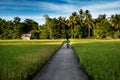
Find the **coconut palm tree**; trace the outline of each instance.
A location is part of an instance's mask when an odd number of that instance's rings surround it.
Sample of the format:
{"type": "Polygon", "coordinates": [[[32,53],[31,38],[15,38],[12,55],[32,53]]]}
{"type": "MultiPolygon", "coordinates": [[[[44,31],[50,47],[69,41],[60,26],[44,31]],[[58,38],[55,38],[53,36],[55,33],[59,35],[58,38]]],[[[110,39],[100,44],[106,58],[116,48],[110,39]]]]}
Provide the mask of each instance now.
{"type": "Polygon", "coordinates": [[[112,15],[110,19],[110,22],[115,29],[117,29],[118,35],[119,38],[120,36],[120,15],[116,14],[117,15],[112,15]]]}
{"type": "Polygon", "coordinates": [[[75,31],[74,29],[78,21],[77,17],[77,13],[75,12],[73,12],[69,19],[69,22],[71,23],[69,23],[71,27],[71,34],[72,32],[71,37],[74,38],[75,38],[74,30],[75,31]]]}
{"type": "Polygon", "coordinates": [[[90,15],[89,10],[86,10],[85,13],[85,26],[87,27],[88,31],[88,37],[89,39],[91,32],[92,27],[93,29],[94,24],[93,23],[91,13],[90,15]]]}
{"type": "Polygon", "coordinates": [[[79,10],[79,16],[78,14],[79,17],[80,25],[84,24],[83,23],[84,17],[85,17],[84,13],[82,9],[79,10]]]}

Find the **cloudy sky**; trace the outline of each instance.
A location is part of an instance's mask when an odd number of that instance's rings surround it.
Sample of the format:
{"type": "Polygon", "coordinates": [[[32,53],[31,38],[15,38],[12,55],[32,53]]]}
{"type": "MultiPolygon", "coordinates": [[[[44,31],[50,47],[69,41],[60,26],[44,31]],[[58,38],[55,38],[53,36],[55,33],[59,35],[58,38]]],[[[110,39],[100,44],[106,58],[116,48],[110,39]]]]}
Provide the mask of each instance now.
{"type": "Polygon", "coordinates": [[[120,14],[120,0],[0,0],[0,18],[2,18],[8,20],[13,20],[14,17],[19,16],[22,20],[23,21],[27,18],[32,19],[39,23],[39,24],[43,24],[45,21],[43,15],[47,15],[46,14],[50,16],[51,17],[56,17],[56,18],[60,16],[63,16],[69,18],[67,17],[71,15],[71,13],[75,11],[76,13],[79,9],[88,10],[89,10],[92,15],[93,19],[94,18],[98,17],[99,14],[106,14],[107,16],[108,17],[113,14],[120,14]]]}

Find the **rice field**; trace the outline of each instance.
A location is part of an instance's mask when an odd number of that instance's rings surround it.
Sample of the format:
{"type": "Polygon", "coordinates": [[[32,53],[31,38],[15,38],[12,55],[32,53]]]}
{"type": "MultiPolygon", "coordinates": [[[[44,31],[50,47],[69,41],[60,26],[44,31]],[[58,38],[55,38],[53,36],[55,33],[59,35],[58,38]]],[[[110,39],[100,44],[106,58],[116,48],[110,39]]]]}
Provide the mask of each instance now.
{"type": "Polygon", "coordinates": [[[43,66],[50,58],[54,53],[60,46],[61,45],[63,40],[32,40],[28,41],[24,40],[0,40],[0,80],[30,80],[32,76],[33,76],[38,72],[36,71],[40,70],[43,66]]]}
{"type": "Polygon", "coordinates": [[[86,39],[83,39],[79,40],[71,40],[72,42],[72,44],[75,50],[75,52],[80,62],[80,68],[81,68],[86,72],[90,79],[91,80],[120,80],[120,42],[119,38],[118,40],[100,40],[86,39]]]}

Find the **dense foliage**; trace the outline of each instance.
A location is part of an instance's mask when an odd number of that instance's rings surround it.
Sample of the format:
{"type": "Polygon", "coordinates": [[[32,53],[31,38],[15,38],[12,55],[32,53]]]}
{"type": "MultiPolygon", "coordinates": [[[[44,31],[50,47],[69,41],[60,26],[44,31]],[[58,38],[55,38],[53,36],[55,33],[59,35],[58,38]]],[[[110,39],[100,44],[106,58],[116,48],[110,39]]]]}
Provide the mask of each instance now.
{"type": "Polygon", "coordinates": [[[0,39],[20,39],[22,34],[27,33],[31,33],[33,39],[57,39],[69,37],[70,38],[91,38],[89,37],[96,38],[120,38],[120,14],[116,14],[111,16],[111,17],[108,18],[107,19],[105,14],[101,15],[101,14],[95,19],[93,19],[88,9],[84,11],[82,9],[77,12],[73,12],[71,16],[67,19],[64,17],[55,18],[51,18],[47,15],[44,15],[44,16],[46,20],[45,24],[39,26],[38,23],[33,20],[29,19],[27,19],[23,22],[20,21],[22,20],[18,17],[15,17],[13,21],[7,21],[0,18],[0,39]]]}
{"type": "Polygon", "coordinates": [[[88,40],[89,39],[85,40],[80,40],[76,41],[80,43],[74,44],[73,45],[73,46],[76,52],[76,56],[77,54],[79,61],[80,59],[80,66],[88,75],[90,79],[91,80],[120,80],[120,60],[119,62],[120,58],[120,49],[119,51],[120,45],[120,41],[118,40],[119,41],[112,40],[114,41],[107,40],[109,41],[105,40],[95,40],[97,41],[93,40],[88,40]]]}

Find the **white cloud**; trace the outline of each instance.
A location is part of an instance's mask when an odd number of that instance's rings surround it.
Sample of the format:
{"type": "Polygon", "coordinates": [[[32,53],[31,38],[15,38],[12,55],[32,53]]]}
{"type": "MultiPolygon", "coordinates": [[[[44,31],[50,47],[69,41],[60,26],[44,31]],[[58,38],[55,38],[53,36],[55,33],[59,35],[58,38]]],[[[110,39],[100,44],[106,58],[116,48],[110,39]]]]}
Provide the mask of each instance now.
{"type": "Polygon", "coordinates": [[[94,4],[92,4],[87,6],[83,6],[82,9],[87,10],[89,10],[93,16],[94,18],[98,17],[99,14],[107,14],[105,15],[109,16],[113,14],[119,14],[120,12],[120,1],[115,1],[117,2],[111,2],[99,4],[100,3],[94,4]],[[118,10],[115,8],[119,8],[119,10],[118,10]]]}
{"type": "MultiPolygon", "coordinates": [[[[63,3],[61,4],[46,2],[23,2],[19,4],[18,4],[14,2],[9,3],[5,2],[0,3],[1,4],[5,3],[4,4],[18,5],[20,6],[14,7],[11,8],[16,9],[22,9],[25,7],[19,7],[25,5],[30,6],[34,6],[35,8],[33,9],[46,11],[47,12],[43,12],[42,15],[38,16],[31,16],[33,15],[27,16],[21,16],[17,15],[22,19],[23,22],[26,18],[32,19],[39,23],[39,24],[43,24],[45,21],[43,17],[43,16],[44,15],[47,14],[52,18],[54,17],[58,18],[59,16],[63,16],[68,18],[72,13],[73,11],[77,11],[76,12],[80,9],[87,10],[89,10],[93,17],[94,18],[98,17],[99,14],[107,14],[105,15],[109,16],[113,14],[120,14],[120,1],[109,2],[105,3],[107,2],[103,3],[95,3],[93,2],[88,5],[88,2],[87,4],[86,2],[87,5],[83,4],[85,5],[81,5],[79,4],[84,2],[76,0],[75,1],[73,0],[62,0],[70,3],[72,3],[74,4],[67,4],[63,3]],[[78,2],[77,4],[76,4],[73,3],[78,2]],[[117,8],[119,9],[116,9],[117,8]]],[[[0,17],[5,19],[8,20],[14,20],[12,19],[16,16],[0,16],[0,17]]],[[[7,7],[2,6],[4,7],[0,7],[0,9],[3,8],[3,9],[7,7]]],[[[30,9],[29,7],[26,8],[30,9]]]]}
{"type": "Polygon", "coordinates": [[[120,10],[105,10],[101,11],[96,11],[98,12],[94,11],[92,12],[91,10],[91,13],[93,17],[93,18],[97,18],[100,14],[106,14],[107,17],[111,17],[109,16],[116,14],[120,14],[120,10]]]}
{"type": "Polygon", "coordinates": [[[71,4],[75,3],[76,4],[80,3],[81,5],[82,1],[84,3],[84,0],[83,1],[78,0],[60,0],[71,4]]]}
{"type": "Polygon", "coordinates": [[[74,3],[76,1],[74,0],[62,0],[62,1],[70,3],[74,3]]]}
{"type": "Polygon", "coordinates": [[[100,3],[94,4],[93,4],[86,6],[82,7],[82,9],[87,9],[92,10],[101,9],[99,10],[105,9],[109,9],[113,8],[120,7],[120,1],[118,1],[114,2],[102,3],[98,4],[100,3]]]}
{"type": "Polygon", "coordinates": [[[76,7],[78,6],[67,4],[56,4],[45,2],[40,2],[39,4],[42,6],[39,6],[46,10],[47,10],[51,11],[49,10],[62,13],[70,13],[78,8],[76,7]]]}
{"type": "Polygon", "coordinates": [[[40,24],[44,24],[45,22],[45,20],[43,16],[19,16],[22,20],[23,22],[26,18],[30,19],[34,19],[33,20],[40,24]]]}
{"type": "MultiPolygon", "coordinates": [[[[76,11],[76,13],[79,9],[88,10],[90,11],[94,18],[98,17],[99,14],[105,14],[109,16],[113,14],[117,14],[120,13],[120,1],[113,1],[115,2],[111,2],[99,3],[95,3],[93,2],[88,5],[86,5],[82,6],[82,7],[77,4],[76,5],[74,4],[61,4],[47,3],[49,2],[45,3],[47,2],[40,3],[42,7],[46,10],[53,11],[57,13],[57,15],[69,15],[74,11],[76,11]],[[119,8],[119,10],[115,9],[118,8],[119,8]]],[[[62,0],[64,1],[71,2],[75,2],[72,0],[62,0]]],[[[78,0],[74,0],[76,1],[78,0]]]]}

